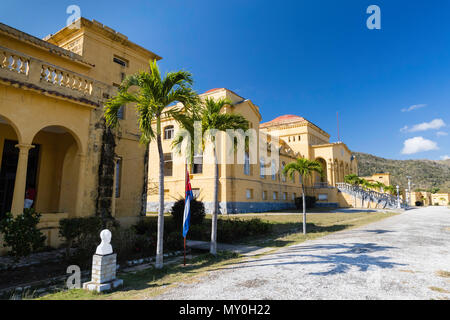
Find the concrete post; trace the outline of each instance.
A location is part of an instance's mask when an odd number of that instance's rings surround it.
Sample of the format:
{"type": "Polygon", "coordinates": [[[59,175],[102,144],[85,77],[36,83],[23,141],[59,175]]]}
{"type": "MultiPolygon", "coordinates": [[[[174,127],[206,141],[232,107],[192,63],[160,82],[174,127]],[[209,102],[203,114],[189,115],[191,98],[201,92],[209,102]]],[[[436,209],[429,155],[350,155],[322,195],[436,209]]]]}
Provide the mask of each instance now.
{"type": "Polygon", "coordinates": [[[23,214],[26,183],[29,150],[35,147],[30,144],[17,144],[15,147],[19,148],[19,155],[15,181],[14,191],[11,211],[14,216],[16,216],[22,213],[23,214]]]}

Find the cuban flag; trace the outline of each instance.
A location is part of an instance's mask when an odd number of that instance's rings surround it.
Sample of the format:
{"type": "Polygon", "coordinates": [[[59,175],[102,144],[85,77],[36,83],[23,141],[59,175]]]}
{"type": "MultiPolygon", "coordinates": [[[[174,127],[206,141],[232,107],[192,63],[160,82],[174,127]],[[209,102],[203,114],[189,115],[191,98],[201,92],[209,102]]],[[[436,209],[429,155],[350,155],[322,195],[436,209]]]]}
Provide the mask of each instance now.
{"type": "Polygon", "coordinates": [[[183,222],[183,236],[185,239],[188,232],[190,224],[190,214],[191,216],[190,207],[190,203],[193,198],[193,195],[191,186],[189,178],[189,173],[186,169],[186,184],[185,191],[186,189],[185,196],[185,204],[183,222]]]}

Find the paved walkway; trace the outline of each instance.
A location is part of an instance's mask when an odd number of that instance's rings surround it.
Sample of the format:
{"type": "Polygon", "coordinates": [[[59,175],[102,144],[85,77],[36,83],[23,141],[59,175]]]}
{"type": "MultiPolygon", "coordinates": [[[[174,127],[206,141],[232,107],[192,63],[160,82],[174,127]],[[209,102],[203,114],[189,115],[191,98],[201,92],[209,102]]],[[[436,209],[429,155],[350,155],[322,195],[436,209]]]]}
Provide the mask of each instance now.
{"type": "Polygon", "coordinates": [[[441,206],[411,210],[399,215],[356,229],[335,233],[319,239],[284,248],[261,257],[250,257],[240,263],[220,268],[210,272],[196,282],[183,283],[156,298],[161,299],[450,299],[450,276],[445,277],[444,271],[450,272],[450,210],[441,206]]]}

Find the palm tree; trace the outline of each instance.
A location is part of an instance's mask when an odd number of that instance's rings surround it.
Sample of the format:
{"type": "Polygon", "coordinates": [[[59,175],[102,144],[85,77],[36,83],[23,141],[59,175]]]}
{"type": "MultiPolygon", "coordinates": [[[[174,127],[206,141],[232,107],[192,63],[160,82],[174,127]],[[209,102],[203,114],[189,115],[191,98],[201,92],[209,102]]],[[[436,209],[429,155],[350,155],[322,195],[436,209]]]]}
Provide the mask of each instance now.
{"type": "Polygon", "coordinates": [[[377,181],[379,182],[375,182],[374,184],[374,188],[378,190],[379,192],[383,192],[386,186],[384,183],[377,181]]]}
{"type": "Polygon", "coordinates": [[[390,193],[388,194],[395,195],[396,193],[396,188],[394,186],[390,185],[391,186],[386,186],[385,188],[385,192],[390,193]]]}
{"type": "Polygon", "coordinates": [[[354,193],[354,206],[356,209],[357,199],[357,194],[356,189],[361,183],[362,185],[362,179],[357,175],[355,174],[345,175],[344,180],[345,182],[351,185],[355,188],[354,193]]]}
{"type": "Polygon", "coordinates": [[[312,161],[304,158],[298,158],[297,160],[286,165],[283,170],[283,174],[287,174],[291,180],[296,172],[302,177],[302,190],[303,212],[303,234],[306,234],[306,205],[305,188],[304,181],[309,177],[311,177],[314,172],[316,172],[323,176],[323,168],[320,162],[316,161],[312,161]]]}
{"type": "MultiPolygon", "coordinates": [[[[212,220],[211,242],[210,247],[210,254],[217,255],[217,224],[219,208],[218,196],[219,180],[219,165],[217,159],[217,153],[215,141],[214,131],[219,131],[224,132],[229,129],[236,130],[240,129],[246,131],[249,127],[249,121],[239,114],[231,114],[223,113],[222,110],[226,105],[233,105],[229,99],[221,99],[215,100],[211,98],[206,98],[204,102],[194,107],[188,112],[176,116],[182,128],[188,131],[193,138],[194,132],[194,121],[201,121],[201,133],[202,137],[201,146],[203,152],[206,142],[212,142],[213,156],[213,163],[215,164],[214,179],[214,192],[212,220]]],[[[172,143],[174,147],[180,148],[183,141],[183,136],[177,135],[172,143]]],[[[191,151],[190,158],[192,159],[194,154],[193,139],[191,139],[191,151]]]]}
{"type": "Polygon", "coordinates": [[[106,122],[109,127],[116,127],[118,124],[118,113],[121,107],[131,103],[135,104],[136,111],[138,118],[138,124],[141,135],[140,138],[141,143],[148,146],[151,141],[156,140],[159,154],[159,203],[158,226],[156,261],[156,268],[162,268],[163,264],[163,243],[164,221],[164,157],[161,139],[161,118],[166,117],[172,117],[180,111],[176,108],[165,108],[176,102],[180,102],[184,104],[189,104],[197,98],[196,93],[192,90],[191,86],[193,82],[191,74],[185,71],[169,72],[162,78],[158,67],[156,61],[150,62],[150,68],[149,72],[145,71],[138,72],[125,78],[120,87],[117,95],[112,98],[106,103],[105,110],[105,118],[106,122]],[[156,129],[154,126],[156,121],[156,129]]]}
{"type": "Polygon", "coordinates": [[[374,184],[367,180],[363,179],[362,178],[362,183],[361,183],[363,187],[364,188],[368,191],[369,191],[375,187],[374,184]]]}
{"type": "MultiPolygon", "coordinates": [[[[361,183],[363,187],[366,191],[372,191],[376,186],[376,184],[364,179],[360,179],[362,180],[362,183],[361,183]]],[[[370,193],[368,198],[369,200],[368,207],[370,207],[371,200],[370,193]]],[[[364,195],[362,198],[362,207],[364,207],[364,195]]]]}

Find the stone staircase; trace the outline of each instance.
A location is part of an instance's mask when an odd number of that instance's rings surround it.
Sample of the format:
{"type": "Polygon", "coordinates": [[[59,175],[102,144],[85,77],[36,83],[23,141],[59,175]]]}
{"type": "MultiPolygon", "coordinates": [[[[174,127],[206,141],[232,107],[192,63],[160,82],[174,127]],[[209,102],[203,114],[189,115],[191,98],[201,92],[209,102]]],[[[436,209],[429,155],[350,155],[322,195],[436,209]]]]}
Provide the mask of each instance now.
{"type": "MultiPolygon", "coordinates": [[[[367,208],[371,208],[371,206],[375,206],[375,208],[386,209],[398,209],[399,207],[397,197],[389,194],[374,191],[370,191],[366,190],[361,187],[345,183],[337,183],[337,189],[341,192],[350,195],[355,199],[356,203],[355,207],[367,208]]],[[[400,198],[400,207],[405,208],[408,206],[404,203],[400,198]]]]}

